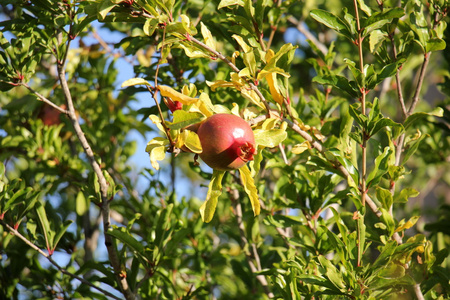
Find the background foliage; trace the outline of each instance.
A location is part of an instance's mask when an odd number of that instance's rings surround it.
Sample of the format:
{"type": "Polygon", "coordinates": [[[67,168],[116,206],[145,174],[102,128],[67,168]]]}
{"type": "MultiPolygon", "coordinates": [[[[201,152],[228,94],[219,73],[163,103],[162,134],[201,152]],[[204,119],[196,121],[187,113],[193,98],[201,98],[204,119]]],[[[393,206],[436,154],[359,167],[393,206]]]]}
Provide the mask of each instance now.
{"type": "MultiPolygon", "coordinates": [[[[0,282],[2,299],[52,299],[56,298],[139,299],[338,299],[448,299],[450,295],[448,250],[450,246],[449,171],[450,84],[447,18],[448,0],[369,1],[217,1],[102,0],[94,1],[5,1],[1,1],[0,65],[0,282]],[[199,213],[213,172],[203,165],[195,166],[192,153],[166,154],[166,163],[156,164],[166,150],[180,152],[148,118],[157,123],[190,124],[196,111],[202,114],[224,112],[239,114],[252,125],[259,141],[258,155],[249,167],[261,202],[261,213],[257,217],[237,172],[225,173],[217,207],[210,223],[204,223],[199,213]],[[166,85],[166,103],[178,95],[186,119],[176,119],[160,99],[166,85]],[[136,146],[137,135],[152,141],[147,150],[154,160],[133,161],[133,154],[145,152],[136,146]],[[120,62],[133,66],[135,82],[120,89],[120,62]],[[186,193],[186,177],[192,186],[204,186],[186,193]],[[161,115],[153,99],[161,102],[161,115]],[[185,102],[193,97],[196,104],[185,102]]],[[[181,140],[180,130],[169,133],[175,141],[181,140]]]]}

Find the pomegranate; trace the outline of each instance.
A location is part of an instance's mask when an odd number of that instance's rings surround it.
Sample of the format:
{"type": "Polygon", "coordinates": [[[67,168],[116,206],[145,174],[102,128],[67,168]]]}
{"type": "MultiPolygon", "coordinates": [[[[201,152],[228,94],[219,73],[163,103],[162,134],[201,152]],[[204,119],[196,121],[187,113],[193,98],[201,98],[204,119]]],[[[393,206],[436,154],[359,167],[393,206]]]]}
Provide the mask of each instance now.
{"type": "Polygon", "coordinates": [[[255,148],[255,140],[253,132],[249,125],[241,118],[237,116],[229,114],[216,114],[211,116],[201,123],[197,131],[203,151],[199,156],[207,165],[216,170],[228,171],[237,169],[245,165],[248,161],[253,160],[253,155],[256,153],[255,148]]]}
{"type": "MultiPolygon", "coordinates": [[[[59,125],[61,122],[60,118],[61,112],[47,104],[44,104],[40,112],[38,117],[43,121],[44,125],[51,126],[55,125],[59,125]]],[[[59,106],[61,107],[59,108],[66,109],[66,105],[63,104],[59,106]]]]}

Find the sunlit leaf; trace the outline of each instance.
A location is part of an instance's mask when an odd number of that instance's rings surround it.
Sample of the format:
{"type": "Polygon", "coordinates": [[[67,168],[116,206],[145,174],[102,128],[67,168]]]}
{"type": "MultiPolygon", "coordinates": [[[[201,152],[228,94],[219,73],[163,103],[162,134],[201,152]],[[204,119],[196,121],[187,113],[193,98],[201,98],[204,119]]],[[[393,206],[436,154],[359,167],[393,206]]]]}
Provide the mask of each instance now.
{"type": "Polygon", "coordinates": [[[300,154],[307,150],[311,148],[311,146],[309,142],[307,141],[302,142],[304,143],[294,145],[291,151],[292,153],[296,154],[300,154]]]}
{"type": "Polygon", "coordinates": [[[149,153],[150,159],[151,164],[154,169],[159,170],[159,165],[158,161],[160,161],[164,159],[167,148],[167,146],[169,142],[166,138],[157,137],[153,139],[147,144],[145,151],[149,153]]]}
{"type": "Polygon", "coordinates": [[[177,91],[170,87],[162,85],[158,85],[158,89],[160,92],[162,96],[171,98],[174,101],[178,101],[182,103],[184,105],[189,105],[198,101],[198,98],[193,98],[185,95],[177,91]]]}
{"type": "Polygon", "coordinates": [[[167,126],[172,130],[176,130],[181,129],[193,124],[198,123],[205,119],[205,117],[203,114],[195,112],[189,112],[182,110],[176,110],[173,114],[173,121],[171,122],[166,121],[167,126]]]}
{"type": "Polygon", "coordinates": [[[278,145],[286,139],[287,135],[286,131],[282,129],[272,129],[268,130],[258,129],[254,131],[255,141],[255,143],[260,146],[271,148],[278,146],[278,145]]]}
{"type": "Polygon", "coordinates": [[[142,78],[131,78],[122,83],[121,87],[123,88],[125,87],[138,85],[142,85],[151,86],[149,82],[146,80],[142,78]]]}

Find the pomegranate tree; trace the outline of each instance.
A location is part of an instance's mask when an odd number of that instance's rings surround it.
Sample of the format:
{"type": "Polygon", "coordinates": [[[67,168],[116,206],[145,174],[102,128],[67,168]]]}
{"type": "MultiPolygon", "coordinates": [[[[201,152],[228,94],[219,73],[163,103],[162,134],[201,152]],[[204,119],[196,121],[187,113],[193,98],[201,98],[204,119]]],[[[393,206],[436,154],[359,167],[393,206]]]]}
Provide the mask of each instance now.
{"type": "Polygon", "coordinates": [[[256,153],[255,148],[255,140],[253,132],[249,125],[241,118],[237,116],[229,114],[216,114],[211,116],[201,123],[197,131],[203,151],[199,156],[207,165],[216,170],[226,171],[238,169],[246,164],[248,161],[253,160],[253,155],[256,153]]]}

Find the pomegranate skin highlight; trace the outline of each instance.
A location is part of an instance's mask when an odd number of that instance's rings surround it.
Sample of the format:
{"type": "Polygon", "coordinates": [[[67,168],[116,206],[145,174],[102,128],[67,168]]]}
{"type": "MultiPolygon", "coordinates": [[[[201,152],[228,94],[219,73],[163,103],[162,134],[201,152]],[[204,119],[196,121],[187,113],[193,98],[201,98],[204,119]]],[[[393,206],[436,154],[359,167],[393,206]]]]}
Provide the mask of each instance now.
{"type": "Polygon", "coordinates": [[[237,116],[229,114],[216,114],[202,122],[197,131],[202,147],[203,151],[199,156],[207,165],[213,169],[225,171],[235,170],[245,165],[248,161],[253,160],[253,155],[256,153],[255,148],[255,140],[253,132],[249,125],[241,118],[237,116]]]}

